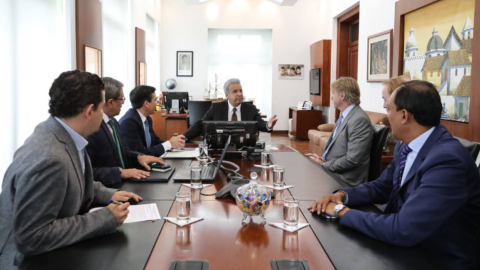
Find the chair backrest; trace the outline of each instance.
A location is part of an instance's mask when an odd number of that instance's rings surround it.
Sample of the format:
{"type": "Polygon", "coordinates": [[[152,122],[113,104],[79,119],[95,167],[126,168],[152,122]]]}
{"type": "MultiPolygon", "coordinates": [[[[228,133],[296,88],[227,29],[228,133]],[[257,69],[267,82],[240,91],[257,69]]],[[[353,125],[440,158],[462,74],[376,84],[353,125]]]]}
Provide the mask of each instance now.
{"type": "Polygon", "coordinates": [[[461,138],[457,137],[453,137],[455,138],[468,150],[475,161],[476,161],[477,158],[480,151],[480,144],[476,142],[474,142],[461,138]]]}
{"type": "Polygon", "coordinates": [[[368,182],[376,179],[380,176],[381,172],[381,162],[383,150],[385,143],[389,130],[389,128],[385,126],[377,125],[373,124],[374,133],[372,141],[370,159],[368,182]]]}
{"type": "Polygon", "coordinates": [[[190,126],[194,125],[197,121],[202,119],[205,114],[212,105],[212,101],[188,101],[188,109],[189,115],[187,118],[187,127],[190,128],[190,126]]]}

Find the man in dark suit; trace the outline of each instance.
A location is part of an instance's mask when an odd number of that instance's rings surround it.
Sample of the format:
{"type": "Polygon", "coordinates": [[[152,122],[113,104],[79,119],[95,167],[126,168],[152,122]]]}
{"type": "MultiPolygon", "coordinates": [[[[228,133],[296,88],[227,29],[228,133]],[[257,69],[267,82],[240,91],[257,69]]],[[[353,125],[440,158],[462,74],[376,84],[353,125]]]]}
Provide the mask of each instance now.
{"type": "Polygon", "coordinates": [[[101,123],[99,131],[87,137],[88,144],[86,148],[91,159],[93,170],[94,180],[101,182],[105,185],[113,185],[121,182],[121,179],[135,178],[137,179],[149,177],[150,173],[146,171],[135,169],[139,164],[150,171],[149,163],[154,162],[164,163],[162,159],[130,150],[124,143],[123,136],[117,120],[113,117],[119,114],[125,99],[123,91],[123,84],[115,79],[106,77],[102,79],[105,86],[105,103],[103,107],[103,120],[101,123]]]}
{"type": "Polygon", "coordinates": [[[263,121],[255,106],[248,103],[243,103],[243,91],[240,80],[233,78],[225,82],[224,86],[224,90],[227,100],[226,102],[213,103],[211,107],[204,116],[201,121],[197,121],[189,130],[184,133],[184,136],[189,140],[201,135],[203,127],[202,128],[203,121],[258,121],[257,129],[260,131],[271,132],[278,119],[277,119],[275,114],[268,122],[263,121]]]}
{"type": "Polygon", "coordinates": [[[142,199],[133,193],[106,188],[99,182],[93,181],[93,175],[89,157],[84,148],[88,143],[84,138],[98,130],[102,119],[102,107],[104,103],[104,84],[98,76],[86,72],[70,71],[61,74],[53,83],[50,89],[50,117],[36,127],[33,133],[16,152],[13,160],[4,177],[0,199],[0,270],[17,269],[31,256],[43,253],[81,241],[115,232],[115,228],[121,225],[127,216],[129,203],[121,204],[109,204],[110,199],[124,202],[131,197],[138,201],[142,199]],[[92,205],[108,205],[94,212],[88,213],[92,205]]]}
{"type": "Polygon", "coordinates": [[[387,103],[387,112],[393,135],[403,142],[396,145],[394,159],[377,180],[356,187],[339,190],[316,201],[310,207],[310,211],[320,213],[322,212],[340,219],[340,225],[348,226],[376,239],[398,246],[409,247],[419,244],[423,246],[449,269],[477,269],[478,261],[476,254],[478,244],[477,232],[479,227],[478,220],[480,213],[480,176],[475,163],[468,151],[450,134],[440,122],[442,106],[439,94],[433,85],[424,81],[413,81],[404,83],[393,92],[387,103]],[[348,208],[355,205],[373,204],[387,204],[383,214],[367,213],[348,208]]]}
{"type": "Polygon", "coordinates": [[[373,128],[370,119],[360,106],[360,89],[356,80],[349,77],[342,77],[331,84],[332,94],[332,102],[337,109],[340,110],[341,114],[328,140],[322,158],[316,154],[307,153],[306,155],[320,164],[330,171],[335,173],[343,180],[351,186],[356,186],[366,181],[368,177],[369,169],[371,144],[373,136],[373,128]]]}
{"type": "Polygon", "coordinates": [[[174,136],[169,141],[163,141],[157,136],[153,130],[152,118],[149,116],[155,113],[158,99],[155,93],[155,88],[150,86],[142,85],[133,89],[130,93],[130,100],[133,108],[128,110],[126,114],[119,121],[121,130],[128,147],[132,150],[149,155],[156,156],[160,156],[172,148],[178,149],[185,147],[185,137],[182,135],[173,134],[174,136]]]}

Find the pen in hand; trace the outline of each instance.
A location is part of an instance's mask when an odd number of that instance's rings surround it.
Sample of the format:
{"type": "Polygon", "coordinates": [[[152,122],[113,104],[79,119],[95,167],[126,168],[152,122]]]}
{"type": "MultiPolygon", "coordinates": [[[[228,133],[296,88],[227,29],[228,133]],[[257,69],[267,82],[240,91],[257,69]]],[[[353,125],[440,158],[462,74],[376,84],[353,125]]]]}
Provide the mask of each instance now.
{"type": "Polygon", "coordinates": [[[111,203],[119,205],[122,205],[124,203],[114,200],[110,199],[109,203],[111,204],[111,203]]]}

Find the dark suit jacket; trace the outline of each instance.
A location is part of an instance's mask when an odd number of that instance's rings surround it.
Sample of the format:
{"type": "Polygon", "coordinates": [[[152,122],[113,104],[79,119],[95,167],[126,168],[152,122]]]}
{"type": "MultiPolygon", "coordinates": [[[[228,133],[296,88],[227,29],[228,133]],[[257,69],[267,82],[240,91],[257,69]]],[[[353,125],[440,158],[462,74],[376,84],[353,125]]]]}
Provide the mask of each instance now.
{"type": "MultiPolygon", "coordinates": [[[[102,120],[99,131],[87,137],[89,143],[86,148],[91,159],[92,166],[93,168],[94,180],[101,182],[105,185],[113,185],[121,182],[119,167],[122,167],[120,157],[117,146],[107,124],[102,120]]],[[[123,135],[121,131],[120,126],[114,117],[113,120],[117,135],[120,143],[123,160],[126,169],[130,168],[134,168],[139,165],[137,157],[141,153],[132,151],[127,147],[123,139],[123,135]]]]}
{"type": "MultiPolygon", "coordinates": [[[[213,103],[210,109],[206,113],[203,118],[195,123],[189,130],[184,133],[184,136],[189,140],[190,140],[202,134],[203,130],[203,121],[228,121],[228,101],[224,101],[226,102],[213,103]]],[[[272,132],[267,129],[267,123],[261,117],[257,110],[256,106],[249,103],[241,103],[241,121],[258,121],[257,130],[265,132],[272,132]]]]}
{"type": "Polygon", "coordinates": [[[56,121],[53,117],[49,117],[45,122],[38,124],[33,133],[15,153],[14,158],[5,175],[0,196],[0,270],[17,269],[14,262],[18,265],[24,265],[29,256],[40,254],[91,238],[102,236],[116,231],[116,224],[112,212],[106,207],[91,213],[87,213],[92,205],[107,205],[115,190],[104,187],[101,183],[93,181],[93,176],[89,156],[85,153],[85,172],[83,173],[79,154],[74,141],[62,125],[56,121]]]}
{"type": "Polygon", "coordinates": [[[162,144],[164,142],[157,136],[153,130],[153,126],[151,117],[149,115],[147,118],[149,125],[149,129],[151,140],[151,147],[147,148],[144,130],[144,125],[141,120],[139,113],[136,109],[131,108],[127,112],[120,120],[119,123],[123,134],[123,138],[127,144],[128,148],[129,148],[133,151],[135,151],[149,155],[156,156],[161,156],[165,151],[165,150],[162,144]]]}
{"type": "MultiPolygon", "coordinates": [[[[478,218],[480,214],[480,179],[479,172],[473,159],[466,149],[440,124],[434,130],[421,149],[411,167],[399,192],[398,213],[389,213],[379,214],[350,210],[340,219],[340,224],[356,229],[374,238],[394,245],[407,247],[421,244],[450,269],[477,269],[476,248],[479,240],[475,238],[479,229],[478,218]]],[[[346,188],[349,206],[369,204],[384,204],[388,202],[393,186],[393,179],[399,168],[400,154],[405,144],[396,147],[393,161],[377,180],[352,188],[346,188]]],[[[390,208],[388,204],[386,209],[390,208]]]]}

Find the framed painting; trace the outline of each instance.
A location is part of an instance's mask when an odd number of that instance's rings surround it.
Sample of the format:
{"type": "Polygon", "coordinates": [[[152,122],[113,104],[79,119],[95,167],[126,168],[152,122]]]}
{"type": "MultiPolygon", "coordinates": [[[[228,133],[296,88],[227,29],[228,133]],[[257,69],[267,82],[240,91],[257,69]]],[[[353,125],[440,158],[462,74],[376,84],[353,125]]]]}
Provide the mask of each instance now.
{"type": "Polygon", "coordinates": [[[139,79],[140,85],[146,85],[147,83],[147,67],[145,62],[139,61],[139,79]]]}
{"type": "Polygon", "coordinates": [[[177,51],[177,69],[176,76],[179,77],[193,77],[193,51],[177,51]]]}
{"type": "Polygon", "coordinates": [[[102,77],[102,54],[101,50],[91,47],[85,45],[85,71],[98,75],[100,77],[102,77]]]}
{"type": "Polygon", "coordinates": [[[367,67],[367,82],[380,82],[388,79],[391,77],[393,49],[393,30],[389,30],[368,37],[367,67]]]}

